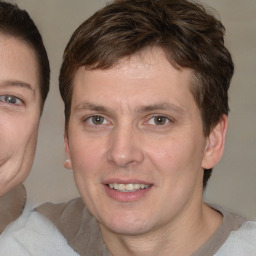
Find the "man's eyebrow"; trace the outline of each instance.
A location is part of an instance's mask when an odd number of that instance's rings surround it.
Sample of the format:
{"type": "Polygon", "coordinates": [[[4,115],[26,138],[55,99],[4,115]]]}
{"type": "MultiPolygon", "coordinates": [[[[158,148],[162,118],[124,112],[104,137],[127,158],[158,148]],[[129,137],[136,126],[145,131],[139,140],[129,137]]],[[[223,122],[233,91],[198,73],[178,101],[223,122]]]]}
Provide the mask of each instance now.
{"type": "Polygon", "coordinates": [[[6,81],[1,81],[0,83],[0,87],[20,87],[25,88],[30,90],[34,93],[35,92],[31,85],[25,82],[17,80],[4,80],[6,81]]]}
{"type": "Polygon", "coordinates": [[[98,105],[91,103],[85,102],[87,103],[83,103],[79,104],[75,107],[75,111],[83,111],[88,110],[100,112],[109,112],[109,109],[103,106],[98,105]]]}
{"type": "Polygon", "coordinates": [[[181,114],[185,112],[184,109],[176,105],[169,103],[160,103],[158,104],[154,104],[146,106],[142,106],[137,109],[136,111],[140,113],[155,111],[160,110],[170,111],[177,112],[179,114],[181,114]]]}

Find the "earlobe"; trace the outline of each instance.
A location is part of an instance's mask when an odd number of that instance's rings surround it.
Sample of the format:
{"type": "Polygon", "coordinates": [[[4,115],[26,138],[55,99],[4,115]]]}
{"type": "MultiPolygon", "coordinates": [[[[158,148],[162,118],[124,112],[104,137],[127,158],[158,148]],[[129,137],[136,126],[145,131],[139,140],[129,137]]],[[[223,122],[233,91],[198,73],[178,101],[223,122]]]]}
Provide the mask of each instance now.
{"type": "Polygon", "coordinates": [[[64,163],[64,167],[67,169],[72,169],[72,164],[70,159],[66,159],[64,163]]]}
{"type": "Polygon", "coordinates": [[[213,128],[208,137],[207,140],[204,153],[204,157],[202,163],[202,168],[205,169],[210,169],[214,167],[219,161],[221,158],[223,154],[225,142],[225,138],[228,124],[228,119],[226,115],[223,115],[220,120],[214,128],[213,128]]]}
{"type": "Polygon", "coordinates": [[[64,167],[68,169],[72,169],[72,163],[70,159],[69,144],[68,139],[66,134],[65,132],[64,137],[65,153],[67,158],[64,163],[64,167]]]}

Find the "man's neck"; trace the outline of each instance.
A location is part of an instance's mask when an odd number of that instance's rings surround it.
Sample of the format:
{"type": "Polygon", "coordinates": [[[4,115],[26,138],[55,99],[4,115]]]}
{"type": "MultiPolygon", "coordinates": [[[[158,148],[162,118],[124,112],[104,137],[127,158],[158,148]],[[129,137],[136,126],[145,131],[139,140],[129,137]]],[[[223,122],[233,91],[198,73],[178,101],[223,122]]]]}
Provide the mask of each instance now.
{"type": "Polygon", "coordinates": [[[164,256],[179,255],[190,255],[196,251],[213,235],[220,225],[222,221],[222,215],[205,204],[203,202],[199,208],[191,209],[191,218],[184,218],[182,216],[177,220],[149,233],[131,236],[123,235],[118,235],[102,227],[101,228],[104,240],[108,248],[114,256],[122,255],[123,256],[151,256],[160,255],[164,256]]]}

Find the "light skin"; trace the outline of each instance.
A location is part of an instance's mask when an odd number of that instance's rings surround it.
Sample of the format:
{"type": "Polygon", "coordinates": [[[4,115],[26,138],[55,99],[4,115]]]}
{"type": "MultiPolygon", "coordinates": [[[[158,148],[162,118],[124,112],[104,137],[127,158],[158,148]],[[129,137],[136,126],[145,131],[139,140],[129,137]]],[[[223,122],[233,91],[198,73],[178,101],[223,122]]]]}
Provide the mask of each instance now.
{"type": "Polygon", "coordinates": [[[0,121],[0,196],[4,194],[17,185],[23,182],[31,169],[35,153],[40,115],[40,105],[39,78],[38,65],[35,53],[26,43],[14,37],[0,33],[0,121]]]}
{"type": "Polygon", "coordinates": [[[158,48],[153,48],[121,61],[118,65],[106,70],[87,70],[83,67],[79,68],[73,80],[73,91],[70,120],[65,137],[65,146],[67,157],[72,160],[66,166],[73,169],[76,183],[84,202],[100,224],[103,237],[109,249],[113,255],[189,255],[201,246],[216,231],[222,220],[221,215],[203,203],[202,198],[203,169],[213,167],[219,160],[223,151],[227,122],[226,116],[223,117],[208,137],[204,136],[200,112],[191,93],[190,88],[192,77],[192,71],[188,69],[177,70],[168,61],[163,51],[158,48]]]}

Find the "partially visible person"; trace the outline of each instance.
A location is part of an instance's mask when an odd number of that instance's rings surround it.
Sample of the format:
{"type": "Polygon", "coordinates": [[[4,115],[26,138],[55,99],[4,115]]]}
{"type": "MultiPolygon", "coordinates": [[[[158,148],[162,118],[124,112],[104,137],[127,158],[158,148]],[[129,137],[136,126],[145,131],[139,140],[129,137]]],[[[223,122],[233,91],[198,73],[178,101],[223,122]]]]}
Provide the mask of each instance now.
{"type": "Polygon", "coordinates": [[[14,207],[14,211],[21,212],[24,207],[25,199],[25,192],[24,187],[20,185],[30,172],[33,163],[36,147],[39,123],[41,114],[43,110],[43,106],[49,90],[49,77],[50,73],[48,57],[43,44],[42,39],[35,25],[28,15],[25,11],[19,10],[17,6],[1,1],[0,4],[0,182],[1,210],[0,214],[1,218],[1,233],[9,222],[3,220],[4,215],[11,217],[12,212],[7,211],[6,207],[14,207]],[[15,204],[11,205],[12,200],[21,199],[15,204]],[[7,205],[2,205],[3,201],[7,205]]]}
{"type": "Polygon", "coordinates": [[[87,19],[73,34],[65,50],[59,81],[60,92],[65,104],[66,127],[65,132],[66,167],[74,170],[75,180],[83,201],[76,199],[68,203],[58,205],[46,204],[36,209],[54,223],[70,244],[80,255],[147,256],[163,255],[201,256],[210,255],[227,256],[256,255],[256,223],[247,221],[242,217],[232,213],[219,206],[214,206],[203,202],[203,191],[212,169],[222,157],[228,120],[228,91],[234,68],[231,56],[224,44],[224,28],[220,21],[198,4],[183,0],[116,0],[87,19]]]}
{"type": "MultiPolygon", "coordinates": [[[[40,230],[40,226],[44,223],[44,218],[37,218],[36,223],[38,226],[39,231],[27,232],[23,233],[19,230],[26,224],[30,211],[25,207],[26,203],[26,191],[22,183],[29,173],[33,163],[36,148],[39,123],[43,108],[49,89],[50,68],[46,51],[40,34],[36,26],[26,11],[19,9],[17,5],[2,1],[0,1],[0,255],[41,255],[45,250],[38,247],[33,249],[33,243],[26,249],[22,246],[22,241],[29,243],[31,236],[37,239],[44,230],[40,230]],[[16,245],[11,245],[10,234],[13,230],[16,233],[12,239],[19,241],[16,245]]],[[[61,252],[52,255],[70,255],[61,252]]],[[[47,244],[43,247],[47,248],[47,244]]]]}

